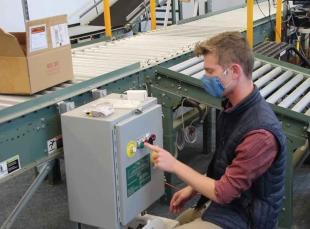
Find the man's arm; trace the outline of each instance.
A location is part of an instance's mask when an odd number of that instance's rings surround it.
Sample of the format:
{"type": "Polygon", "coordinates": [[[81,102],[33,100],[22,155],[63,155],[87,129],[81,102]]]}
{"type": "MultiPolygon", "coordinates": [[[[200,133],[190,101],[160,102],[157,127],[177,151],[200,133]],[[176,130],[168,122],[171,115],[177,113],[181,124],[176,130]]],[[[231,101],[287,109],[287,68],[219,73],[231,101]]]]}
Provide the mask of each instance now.
{"type": "Polygon", "coordinates": [[[167,172],[175,173],[178,177],[198,192],[212,200],[217,201],[215,193],[215,180],[200,174],[188,166],[179,161],[175,158],[167,151],[157,146],[152,145],[148,143],[145,143],[145,146],[151,150],[153,155],[152,156],[156,167],[167,172]]]}
{"type": "Polygon", "coordinates": [[[211,200],[217,202],[218,202],[218,200],[215,191],[215,180],[199,173],[183,163],[179,161],[177,161],[174,167],[174,173],[182,180],[189,185],[198,192],[207,197],[211,200]]]}
{"type": "Polygon", "coordinates": [[[244,139],[241,144],[237,147],[236,152],[237,155],[230,166],[228,166],[224,174],[219,181],[213,179],[202,175],[183,163],[177,160],[167,151],[157,146],[155,146],[145,143],[147,147],[156,152],[155,162],[157,167],[165,171],[174,173],[186,183],[192,187],[198,192],[216,202],[225,204],[240,196],[242,192],[246,191],[252,184],[255,179],[260,176],[270,167],[276,156],[278,149],[277,143],[274,136],[270,132],[263,130],[256,130],[249,133],[244,139]]]}

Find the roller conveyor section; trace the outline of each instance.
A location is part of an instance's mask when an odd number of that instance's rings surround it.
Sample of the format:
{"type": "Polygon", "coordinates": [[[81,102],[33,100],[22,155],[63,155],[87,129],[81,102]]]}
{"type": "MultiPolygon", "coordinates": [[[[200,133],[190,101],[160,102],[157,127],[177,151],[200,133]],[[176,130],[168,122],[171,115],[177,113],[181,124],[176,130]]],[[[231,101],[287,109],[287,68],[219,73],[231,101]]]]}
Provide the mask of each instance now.
{"type": "MultiPolygon", "coordinates": [[[[279,66],[274,66],[269,63],[265,63],[262,61],[256,60],[254,64],[254,69],[253,76],[255,75],[256,80],[254,81],[255,85],[259,88],[260,92],[267,102],[282,107],[301,113],[308,115],[310,115],[310,80],[309,75],[305,75],[279,66]]],[[[204,74],[203,64],[199,71],[198,66],[200,64],[193,64],[195,59],[193,58],[183,62],[184,64],[180,63],[177,65],[170,67],[170,70],[175,69],[182,69],[180,73],[196,78],[200,79],[204,74]],[[196,69],[194,70],[198,73],[192,74],[192,69],[196,69]],[[187,68],[180,68],[180,66],[184,66],[185,64],[187,68]],[[189,63],[193,63],[190,66],[189,63]]]]}
{"type": "Polygon", "coordinates": [[[255,61],[254,64],[253,69],[256,70],[257,68],[262,66],[262,62],[260,61],[255,61]]]}
{"type": "Polygon", "coordinates": [[[204,61],[201,58],[195,57],[176,65],[173,65],[175,66],[169,68],[170,70],[179,72],[189,67],[202,61],[204,61]]]}
{"type": "Polygon", "coordinates": [[[252,77],[253,81],[254,81],[263,75],[267,72],[271,70],[270,69],[273,67],[269,64],[265,64],[267,65],[264,65],[255,70],[254,71],[252,75],[252,77]]]}
{"type": "Polygon", "coordinates": [[[310,85],[310,78],[309,78],[301,84],[280,103],[279,106],[286,108],[290,107],[294,102],[295,101],[304,94],[305,94],[308,89],[309,91],[310,85]]]}
{"type": "Polygon", "coordinates": [[[291,109],[294,111],[299,112],[303,111],[307,106],[308,108],[308,106],[310,102],[310,91],[308,91],[308,93],[300,99],[300,101],[291,109]]]}
{"type": "Polygon", "coordinates": [[[201,79],[203,78],[205,74],[205,70],[201,70],[203,71],[198,72],[191,76],[194,78],[201,79]]]}
{"type": "Polygon", "coordinates": [[[293,72],[289,71],[282,73],[277,79],[276,79],[267,85],[267,86],[260,90],[261,95],[265,98],[273,92],[277,88],[285,82],[292,76],[293,76],[293,72]]]}
{"type": "MultiPolygon", "coordinates": [[[[170,26],[153,32],[148,32],[124,39],[108,42],[100,42],[76,48],[72,50],[74,78],[72,82],[65,84],[69,85],[76,84],[119,69],[125,68],[129,65],[139,62],[142,69],[157,65],[165,61],[192,51],[196,43],[209,38],[219,33],[230,30],[240,31],[242,32],[246,30],[246,22],[242,19],[246,18],[247,12],[247,8],[241,8],[214,15],[184,24],[170,26]]],[[[56,87],[48,89],[35,95],[27,97],[23,97],[15,96],[17,101],[6,101],[6,95],[0,95],[0,104],[4,104],[0,108],[16,105],[17,104],[45,94],[49,94],[56,90],[61,89],[63,84],[56,87]]],[[[259,20],[265,17],[255,4],[254,11],[254,20],[259,20]]],[[[261,2],[260,7],[267,16],[269,7],[267,2],[261,2]]],[[[194,75],[199,78],[204,74],[197,72],[194,75]]],[[[275,9],[271,7],[271,14],[275,14],[275,9]]]]}
{"type": "Polygon", "coordinates": [[[280,67],[278,67],[274,69],[273,70],[266,74],[262,77],[258,79],[255,83],[258,88],[262,88],[265,85],[270,81],[280,74],[282,72],[282,68],[280,67]]]}
{"type": "Polygon", "coordinates": [[[180,72],[183,74],[191,76],[196,73],[201,72],[201,68],[202,69],[204,68],[204,64],[205,63],[201,62],[188,68],[180,72]]]}
{"type": "Polygon", "coordinates": [[[294,77],[286,83],[278,90],[270,96],[267,100],[267,102],[274,104],[281,98],[289,93],[289,91],[290,91],[298,85],[303,79],[304,78],[302,74],[298,74],[298,75],[294,77]]]}

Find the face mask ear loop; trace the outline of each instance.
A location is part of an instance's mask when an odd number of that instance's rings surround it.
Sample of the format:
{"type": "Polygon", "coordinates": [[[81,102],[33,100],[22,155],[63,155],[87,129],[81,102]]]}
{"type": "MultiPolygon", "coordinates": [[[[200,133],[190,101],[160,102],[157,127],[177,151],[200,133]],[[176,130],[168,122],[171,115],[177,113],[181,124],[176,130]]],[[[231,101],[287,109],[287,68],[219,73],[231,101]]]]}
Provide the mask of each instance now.
{"type": "Polygon", "coordinates": [[[226,68],[223,73],[224,76],[226,77],[228,73],[228,68],[226,68]]]}
{"type": "MultiPolygon", "coordinates": [[[[228,73],[228,68],[226,68],[223,73],[223,76],[226,77],[227,77],[228,73]]],[[[232,81],[231,81],[228,83],[229,84],[224,87],[225,89],[231,85],[232,81]]]]}

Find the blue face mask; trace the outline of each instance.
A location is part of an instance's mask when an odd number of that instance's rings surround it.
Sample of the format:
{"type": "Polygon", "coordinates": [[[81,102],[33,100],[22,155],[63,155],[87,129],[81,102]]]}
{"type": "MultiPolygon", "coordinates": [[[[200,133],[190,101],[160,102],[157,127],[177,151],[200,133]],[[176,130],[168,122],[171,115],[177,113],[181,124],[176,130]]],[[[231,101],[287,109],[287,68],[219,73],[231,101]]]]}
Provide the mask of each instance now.
{"type": "Polygon", "coordinates": [[[223,97],[224,91],[225,89],[223,84],[219,79],[218,77],[209,77],[205,75],[204,75],[202,79],[203,85],[204,90],[211,95],[215,97],[223,97]]]}

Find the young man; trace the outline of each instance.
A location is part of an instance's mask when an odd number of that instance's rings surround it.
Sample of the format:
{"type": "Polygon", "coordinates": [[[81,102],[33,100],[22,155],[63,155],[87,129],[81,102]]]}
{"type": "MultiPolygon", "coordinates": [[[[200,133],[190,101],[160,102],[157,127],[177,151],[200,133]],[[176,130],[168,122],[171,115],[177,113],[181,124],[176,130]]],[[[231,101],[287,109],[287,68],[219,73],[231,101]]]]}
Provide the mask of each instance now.
{"type": "Polygon", "coordinates": [[[176,159],[167,151],[157,146],[146,144],[149,149],[155,152],[155,163],[159,169],[169,172],[174,173],[185,182],[188,186],[174,194],[170,204],[170,210],[176,213],[180,212],[185,202],[199,192],[202,196],[198,205],[203,205],[207,199],[211,200],[210,205],[200,214],[198,209],[190,210],[186,217],[191,216],[189,221],[198,216],[196,220],[182,225],[177,228],[183,229],[196,228],[275,228],[284,195],[284,180],[286,161],[286,140],[280,124],[272,110],[262,97],[252,81],[252,71],[254,60],[253,53],[246,40],[239,32],[225,32],[198,44],[195,49],[195,54],[204,56],[204,66],[206,74],[203,80],[203,87],[207,93],[217,97],[225,97],[226,99],[223,103],[223,110],[218,117],[216,131],[217,135],[216,142],[216,152],[208,169],[207,176],[202,175],[176,159]]]}

